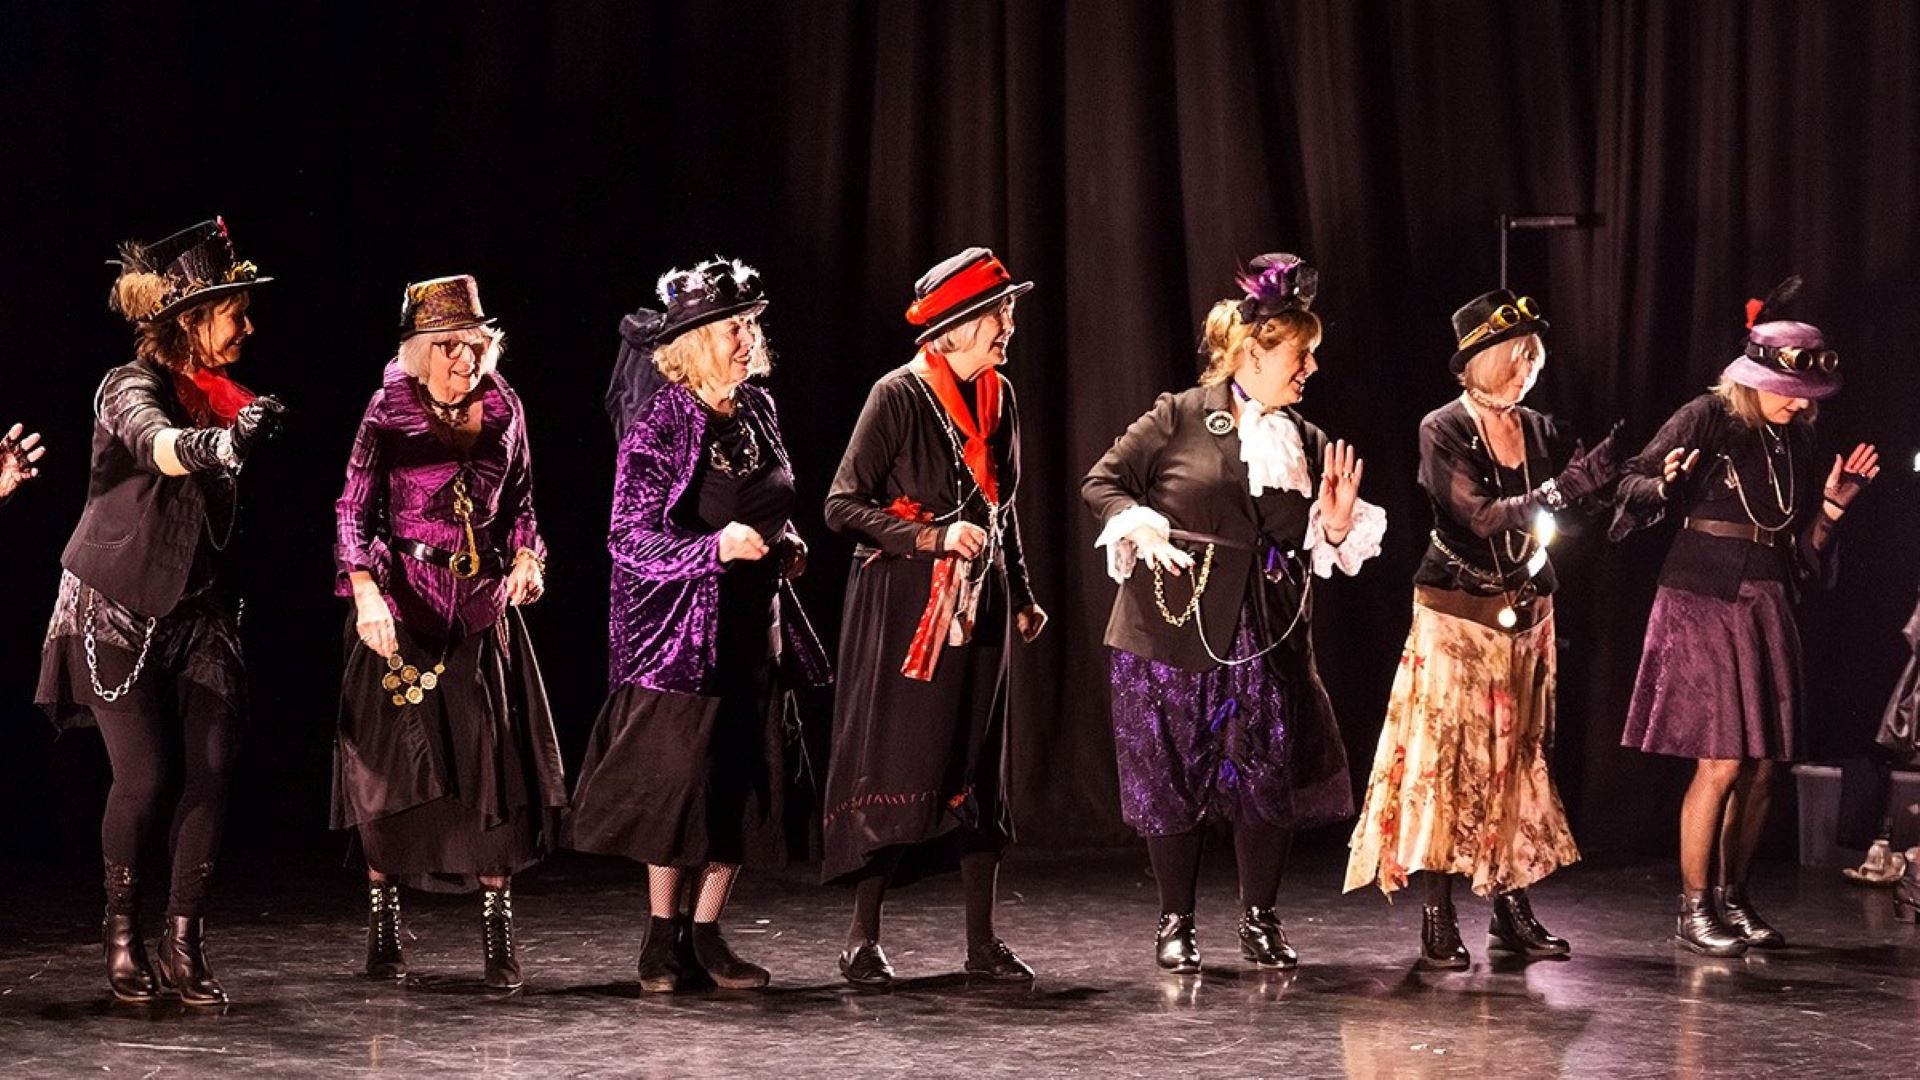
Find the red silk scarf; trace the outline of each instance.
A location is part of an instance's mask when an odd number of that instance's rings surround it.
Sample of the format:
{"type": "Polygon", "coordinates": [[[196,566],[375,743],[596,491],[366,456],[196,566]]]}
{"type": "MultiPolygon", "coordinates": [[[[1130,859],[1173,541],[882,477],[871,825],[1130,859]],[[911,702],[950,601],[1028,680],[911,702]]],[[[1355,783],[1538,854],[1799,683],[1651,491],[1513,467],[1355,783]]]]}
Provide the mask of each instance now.
{"type": "Polygon", "coordinates": [[[175,372],[176,397],[195,417],[223,427],[230,427],[241,410],[257,396],[236,382],[221,369],[195,367],[191,374],[175,372]]]}
{"type": "Polygon", "coordinates": [[[1001,416],[1000,379],[992,369],[985,370],[975,379],[978,419],[969,411],[951,367],[942,355],[923,348],[921,355],[927,374],[926,381],[949,418],[964,437],[963,459],[978,486],[992,505],[999,505],[997,477],[989,441],[997,429],[1001,416]]]}

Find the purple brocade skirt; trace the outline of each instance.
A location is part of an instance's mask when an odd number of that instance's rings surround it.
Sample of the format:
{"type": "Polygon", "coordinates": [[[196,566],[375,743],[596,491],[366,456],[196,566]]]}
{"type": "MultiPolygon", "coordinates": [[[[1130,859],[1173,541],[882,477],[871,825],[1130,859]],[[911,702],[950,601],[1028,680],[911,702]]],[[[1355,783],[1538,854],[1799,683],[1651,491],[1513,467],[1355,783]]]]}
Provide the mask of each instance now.
{"type": "Polygon", "coordinates": [[[1666,587],[1659,588],[1652,609],[1641,663],[1621,744],[1644,752],[1698,759],[1752,759],[1795,760],[1803,750],[1799,720],[1803,652],[1785,583],[1774,581],[1742,581],[1736,599],[1726,600],[1666,587]]]}
{"type": "MultiPolygon", "coordinates": [[[[1308,656],[1285,656],[1285,649],[1248,664],[1194,672],[1114,648],[1111,663],[1112,709],[1123,818],[1144,837],[1177,834],[1194,829],[1213,811],[1234,822],[1251,817],[1278,828],[1295,829],[1327,824],[1351,816],[1354,807],[1345,751],[1329,699],[1308,656]]],[[[1247,656],[1261,648],[1250,619],[1243,613],[1230,656],[1247,656]]]]}

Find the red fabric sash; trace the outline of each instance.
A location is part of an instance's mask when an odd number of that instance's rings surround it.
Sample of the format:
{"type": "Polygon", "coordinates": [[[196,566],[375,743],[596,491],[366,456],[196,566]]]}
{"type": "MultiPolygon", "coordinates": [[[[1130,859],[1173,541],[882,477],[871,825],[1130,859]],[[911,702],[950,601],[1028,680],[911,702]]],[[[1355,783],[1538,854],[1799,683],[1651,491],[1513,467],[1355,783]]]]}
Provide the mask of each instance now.
{"type": "Polygon", "coordinates": [[[175,372],[176,397],[196,418],[223,427],[230,427],[241,409],[255,399],[256,395],[236,382],[221,369],[196,368],[189,374],[175,372]]]}
{"type": "MultiPolygon", "coordinates": [[[[934,562],[929,599],[917,624],[901,669],[902,676],[919,681],[930,681],[933,677],[939,657],[947,640],[949,626],[953,617],[961,578],[957,572],[962,561],[953,556],[940,556],[934,562]]],[[[888,514],[905,520],[931,524],[931,515],[909,497],[901,496],[886,508],[888,514]]]]}
{"type": "Polygon", "coordinates": [[[926,381],[956,427],[965,437],[963,458],[975,481],[990,503],[998,505],[997,477],[989,441],[1001,419],[1000,379],[992,369],[982,372],[975,380],[979,423],[970,413],[959,389],[957,379],[945,358],[938,353],[922,349],[921,356],[928,375],[926,381]]]}
{"type": "Polygon", "coordinates": [[[918,300],[909,307],[905,316],[910,325],[923,326],[942,317],[955,308],[984,294],[994,288],[1011,280],[1004,266],[996,259],[989,257],[976,262],[947,280],[925,297],[918,300]]]}

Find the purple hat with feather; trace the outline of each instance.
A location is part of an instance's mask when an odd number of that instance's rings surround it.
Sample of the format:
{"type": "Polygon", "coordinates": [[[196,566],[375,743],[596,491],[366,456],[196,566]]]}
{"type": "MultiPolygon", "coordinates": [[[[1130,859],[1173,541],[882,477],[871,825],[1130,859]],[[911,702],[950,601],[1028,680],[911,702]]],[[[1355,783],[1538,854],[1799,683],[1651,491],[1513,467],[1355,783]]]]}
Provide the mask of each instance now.
{"type": "Polygon", "coordinates": [[[1245,269],[1236,275],[1236,282],[1245,294],[1238,310],[1243,323],[1255,324],[1289,310],[1309,310],[1317,294],[1319,272],[1299,257],[1290,253],[1276,252],[1261,255],[1250,261],[1245,269]]]}
{"type": "Polygon", "coordinates": [[[1785,280],[1763,300],[1749,300],[1746,310],[1748,330],[1741,354],[1732,359],[1721,375],[1730,382],[1781,396],[1819,400],[1834,396],[1842,387],[1838,353],[1826,347],[1822,330],[1811,324],[1776,317],[1801,288],[1802,279],[1796,275],[1785,280]]]}

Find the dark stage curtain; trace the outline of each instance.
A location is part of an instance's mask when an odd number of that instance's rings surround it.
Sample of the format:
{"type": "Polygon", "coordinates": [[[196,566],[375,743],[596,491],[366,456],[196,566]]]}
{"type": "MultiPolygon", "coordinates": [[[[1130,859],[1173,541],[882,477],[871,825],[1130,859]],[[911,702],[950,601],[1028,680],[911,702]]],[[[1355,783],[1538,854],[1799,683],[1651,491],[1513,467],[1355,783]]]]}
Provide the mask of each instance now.
{"type": "MultiPolygon", "coordinates": [[[[988,243],[1040,287],[1022,304],[1012,368],[1026,424],[1023,521],[1049,634],[1016,660],[1015,795],[1025,837],[1049,845],[1120,840],[1100,631],[1110,602],[1077,478],[1156,393],[1192,382],[1197,322],[1245,257],[1287,248],[1322,267],[1327,338],[1305,413],[1366,454],[1368,495],[1391,513],[1387,552],[1360,577],[1324,588],[1315,632],[1360,781],[1377,733],[1427,523],[1413,480],[1417,420],[1450,396],[1448,312],[1497,281],[1496,215],[1554,210],[1592,215],[1589,229],[1514,237],[1512,280],[1550,312],[1552,358],[1533,401],[1589,437],[1624,416],[1643,434],[1715,376],[1734,350],[1742,301],[1796,270],[1809,281],[1802,308],[1844,351],[1850,390],[1821,411],[1828,445],[1877,438],[1902,471],[1915,443],[1916,169],[1920,157],[1920,10],[1905,2],[1599,3],[910,2],[745,4],[287,2],[239,6],[10,4],[0,36],[0,145],[6,147],[0,423],[23,418],[52,439],[47,475],[0,513],[10,584],[0,629],[0,798],[10,850],[89,852],[104,769],[90,735],[51,741],[27,701],[61,547],[83,501],[88,401],[102,370],[128,355],[127,333],[103,307],[112,244],[225,213],[245,254],[276,275],[239,377],[292,403],[291,444],[250,468],[244,555],[255,583],[248,627],[257,701],[238,820],[254,841],[317,836],[323,826],[341,610],[329,597],[331,511],[354,423],[389,353],[400,285],[423,276],[472,271],[511,335],[508,373],[529,405],[541,517],[554,552],[549,599],[530,616],[569,749],[576,754],[604,689],[604,535],[614,445],[599,408],[622,313],[649,299],[656,274],[717,251],[760,265],[771,290],[775,376],[818,555],[802,590],[824,631],[836,629],[847,547],[822,532],[816,507],[870,381],[911,354],[902,314],[918,273],[960,245],[988,243]]],[[[1667,847],[1682,769],[1616,748],[1665,534],[1607,547],[1594,527],[1561,547],[1563,671],[1558,767],[1581,839],[1593,847],[1667,847]]],[[[1914,591],[1913,484],[1893,477],[1849,521],[1843,585],[1808,608],[1816,747],[1835,755],[1866,738],[1901,659],[1898,635],[1914,591]]]]}

